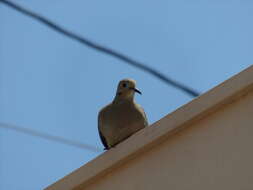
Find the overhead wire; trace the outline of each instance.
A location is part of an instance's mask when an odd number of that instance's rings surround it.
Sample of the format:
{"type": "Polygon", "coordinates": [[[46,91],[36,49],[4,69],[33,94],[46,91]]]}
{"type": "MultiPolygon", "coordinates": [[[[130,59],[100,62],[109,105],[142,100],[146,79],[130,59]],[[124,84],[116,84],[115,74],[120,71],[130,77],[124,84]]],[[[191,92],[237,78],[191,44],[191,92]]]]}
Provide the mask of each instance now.
{"type": "Polygon", "coordinates": [[[110,48],[100,45],[70,31],[57,24],[46,18],[19,5],[11,1],[7,0],[0,0],[3,4],[21,13],[34,19],[61,34],[86,46],[102,53],[109,55],[122,61],[132,66],[150,74],[166,84],[174,87],[186,93],[192,97],[196,97],[200,93],[190,87],[187,86],[165,75],[159,71],[149,66],[135,60],[126,55],[123,54],[110,48]]]}
{"type": "Polygon", "coordinates": [[[95,146],[77,141],[72,140],[57,136],[48,134],[46,133],[35,130],[14,125],[1,122],[0,123],[0,128],[1,128],[14,131],[20,133],[35,137],[39,137],[39,138],[58,143],[63,144],[77,148],[91,151],[95,153],[99,153],[103,151],[103,150],[95,146]]]}

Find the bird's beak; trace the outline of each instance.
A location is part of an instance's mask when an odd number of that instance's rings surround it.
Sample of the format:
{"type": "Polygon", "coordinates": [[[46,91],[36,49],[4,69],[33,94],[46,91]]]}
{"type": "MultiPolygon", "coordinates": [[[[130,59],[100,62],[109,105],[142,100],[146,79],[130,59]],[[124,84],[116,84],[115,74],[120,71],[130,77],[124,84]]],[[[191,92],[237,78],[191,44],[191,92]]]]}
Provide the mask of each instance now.
{"type": "Polygon", "coordinates": [[[139,89],[134,88],[130,88],[130,89],[135,91],[136,92],[140,94],[142,94],[141,91],[137,90],[139,89]]]}

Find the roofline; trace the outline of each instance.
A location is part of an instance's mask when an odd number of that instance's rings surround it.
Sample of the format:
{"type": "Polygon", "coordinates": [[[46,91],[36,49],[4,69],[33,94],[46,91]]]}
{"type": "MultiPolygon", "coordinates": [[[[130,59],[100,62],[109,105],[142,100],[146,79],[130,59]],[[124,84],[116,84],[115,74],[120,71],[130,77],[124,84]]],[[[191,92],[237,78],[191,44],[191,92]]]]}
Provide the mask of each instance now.
{"type": "Polygon", "coordinates": [[[122,164],[130,160],[143,152],[150,150],[151,147],[160,143],[176,132],[182,129],[186,126],[201,119],[207,115],[230,103],[246,94],[253,89],[253,66],[250,67],[229,79],[183,106],[151,125],[138,132],[123,142],[117,145],[118,146],[105,152],[96,158],[45,189],[46,190],[59,190],[82,189],[100,177],[122,164]]]}

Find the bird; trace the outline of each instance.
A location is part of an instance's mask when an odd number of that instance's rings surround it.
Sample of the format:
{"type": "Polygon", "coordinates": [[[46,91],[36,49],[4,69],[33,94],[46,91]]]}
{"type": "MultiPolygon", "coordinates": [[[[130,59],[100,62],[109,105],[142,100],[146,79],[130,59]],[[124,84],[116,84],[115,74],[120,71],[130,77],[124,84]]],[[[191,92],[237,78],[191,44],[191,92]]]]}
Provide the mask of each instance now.
{"type": "Polygon", "coordinates": [[[148,126],[148,121],[145,113],[143,108],[139,104],[135,103],[134,98],[135,93],[142,94],[136,87],[136,81],[132,79],[122,79],[118,84],[116,94],[112,102],[106,106],[101,109],[98,114],[98,129],[100,138],[104,146],[104,150],[108,150],[114,147],[118,144],[126,139],[138,131],[148,126]]]}

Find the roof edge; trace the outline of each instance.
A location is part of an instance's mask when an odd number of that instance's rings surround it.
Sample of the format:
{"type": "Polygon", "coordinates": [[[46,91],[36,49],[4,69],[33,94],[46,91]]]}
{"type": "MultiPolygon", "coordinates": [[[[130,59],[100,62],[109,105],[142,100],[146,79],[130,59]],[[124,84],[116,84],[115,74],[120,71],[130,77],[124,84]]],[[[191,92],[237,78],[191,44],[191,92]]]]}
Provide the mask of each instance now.
{"type": "Polygon", "coordinates": [[[57,189],[65,190],[74,189],[76,190],[85,188],[85,187],[96,179],[100,177],[143,152],[147,151],[153,146],[160,143],[169,136],[182,129],[186,126],[201,119],[211,113],[216,111],[225,105],[228,104],[246,94],[253,89],[253,66],[251,66],[200,96],[169,114],[164,117],[150,126],[138,132],[120,144],[115,148],[109,150],[58,181],[45,189],[46,190],[59,190],[57,189]]]}

